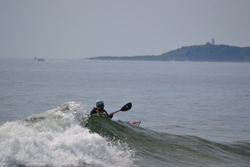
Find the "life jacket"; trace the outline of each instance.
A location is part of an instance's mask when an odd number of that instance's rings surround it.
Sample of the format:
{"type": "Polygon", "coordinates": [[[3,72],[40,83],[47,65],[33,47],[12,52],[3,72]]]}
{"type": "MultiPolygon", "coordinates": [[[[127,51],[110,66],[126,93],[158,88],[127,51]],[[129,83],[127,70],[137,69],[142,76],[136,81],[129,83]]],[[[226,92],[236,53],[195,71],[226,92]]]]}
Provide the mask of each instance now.
{"type": "MultiPolygon", "coordinates": [[[[98,109],[96,109],[96,113],[97,113],[100,111],[98,109]]],[[[103,113],[103,109],[102,112],[101,110],[100,113],[103,113]]]]}

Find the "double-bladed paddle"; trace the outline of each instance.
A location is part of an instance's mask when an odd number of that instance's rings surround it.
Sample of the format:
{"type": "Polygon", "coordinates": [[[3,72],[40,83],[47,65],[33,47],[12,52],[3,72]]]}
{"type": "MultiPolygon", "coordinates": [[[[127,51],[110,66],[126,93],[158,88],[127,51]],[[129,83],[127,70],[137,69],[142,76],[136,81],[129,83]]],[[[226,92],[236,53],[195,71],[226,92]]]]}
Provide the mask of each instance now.
{"type": "Polygon", "coordinates": [[[121,108],[120,110],[113,112],[113,114],[114,114],[120,111],[127,111],[131,109],[132,107],[132,103],[130,102],[128,103],[121,108]]]}

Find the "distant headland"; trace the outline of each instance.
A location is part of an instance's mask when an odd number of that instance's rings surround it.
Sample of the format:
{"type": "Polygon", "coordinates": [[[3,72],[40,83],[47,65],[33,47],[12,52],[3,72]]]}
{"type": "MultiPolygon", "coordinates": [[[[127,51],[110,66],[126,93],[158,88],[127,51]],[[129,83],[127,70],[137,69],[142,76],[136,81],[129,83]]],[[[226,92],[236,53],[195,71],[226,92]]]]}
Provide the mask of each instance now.
{"type": "Polygon", "coordinates": [[[125,56],[121,57],[109,56],[104,56],[98,57],[88,58],[88,60],[133,60],[140,61],[138,60],[145,61],[185,61],[206,62],[250,62],[250,47],[240,47],[224,45],[214,45],[214,44],[213,40],[211,44],[209,42],[205,45],[186,46],[181,48],[164,53],[160,55],[155,55],[133,56],[125,56]]]}

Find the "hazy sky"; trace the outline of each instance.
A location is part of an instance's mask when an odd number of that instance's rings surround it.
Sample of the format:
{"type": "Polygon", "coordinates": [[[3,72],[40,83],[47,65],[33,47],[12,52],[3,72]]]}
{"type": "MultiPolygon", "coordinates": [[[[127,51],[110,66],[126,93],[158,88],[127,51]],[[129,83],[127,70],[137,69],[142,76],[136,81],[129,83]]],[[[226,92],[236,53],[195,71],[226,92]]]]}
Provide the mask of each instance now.
{"type": "Polygon", "coordinates": [[[85,58],[99,56],[123,56],[146,55],[158,55],[184,46],[199,45],[209,42],[214,38],[216,44],[223,44],[243,47],[250,46],[250,0],[66,0],[0,0],[0,57],[20,57],[33,58],[35,57],[48,59],[61,58],[85,58]]]}

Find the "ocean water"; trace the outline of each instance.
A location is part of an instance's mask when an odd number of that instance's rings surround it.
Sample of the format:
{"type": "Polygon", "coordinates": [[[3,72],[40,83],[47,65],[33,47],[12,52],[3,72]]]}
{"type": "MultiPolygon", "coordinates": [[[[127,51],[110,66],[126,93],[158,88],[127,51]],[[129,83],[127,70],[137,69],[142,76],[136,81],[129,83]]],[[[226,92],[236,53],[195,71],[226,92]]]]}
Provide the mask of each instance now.
{"type": "Polygon", "coordinates": [[[98,61],[76,60],[48,60],[41,62],[30,59],[0,58],[0,166],[35,166],[39,167],[50,166],[84,166],[88,167],[101,166],[110,167],[114,166],[135,167],[165,166],[174,167],[196,166],[227,167],[249,167],[250,161],[250,63],[177,62],[131,61],[98,61]],[[118,110],[129,101],[133,103],[132,109],[125,112],[121,111],[115,114],[112,120],[104,116],[89,116],[89,113],[94,106],[97,99],[104,100],[106,110],[110,113],[118,110]],[[127,121],[142,121],[140,126],[128,124],[127,121]]]}

